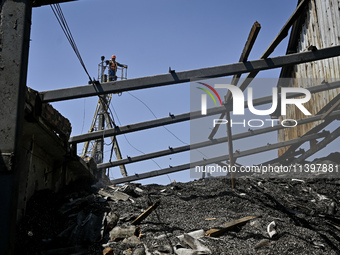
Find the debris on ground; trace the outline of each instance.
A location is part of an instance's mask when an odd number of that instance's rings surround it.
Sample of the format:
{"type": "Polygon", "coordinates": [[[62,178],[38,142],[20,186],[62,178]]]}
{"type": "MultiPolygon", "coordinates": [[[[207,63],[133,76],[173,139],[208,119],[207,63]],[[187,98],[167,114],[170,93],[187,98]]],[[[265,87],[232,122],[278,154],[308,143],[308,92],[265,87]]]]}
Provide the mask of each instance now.
{"type": "Polygon", "coordinates": [[[100,188],[95,186],[88,188],[77,184],[58,194],[47,191],[36,193],[28,203],[26,214],[18,228],[18,246],[26,248],[20,250],[21,254],[92,254],[96,255],[145,254],[315,254],[340,254],[340,212],[339,208],[340,194],[340,180],[336,178],[301,178],[301,176],[282,178],[248,176],[237,178],[237,189],[231,189],[230,180],[225,177],[219,177],[195,180],[188,183],[172,183],[166,186],[154,184],[150,185],[130,184],[100,188]],[[210,229],[219,229],[218,235],[209,234],[210,229]]]}

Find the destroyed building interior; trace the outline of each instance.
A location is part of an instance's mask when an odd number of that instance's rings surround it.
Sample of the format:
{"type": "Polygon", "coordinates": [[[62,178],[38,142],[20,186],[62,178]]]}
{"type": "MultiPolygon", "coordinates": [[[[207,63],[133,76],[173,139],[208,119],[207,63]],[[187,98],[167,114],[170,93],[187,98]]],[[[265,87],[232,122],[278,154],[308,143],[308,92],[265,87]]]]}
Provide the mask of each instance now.
{"type": "MultiPolygon", "coordinates": [[[[102,59],[97,80],[90,78],[89,85],[41,91],[37,91],[26,85],[32,8],[69,1],[65,0],[51,1],[47,0],[23,1],[4,0],[1,4],[0,33],[0,67],[1,101],[0,168],[1,210],[0,225],[0,254],[107,254],[274,254],[340,254],[340,196],[338,170],[340,163],[340,150],[309,161],[312,155],[321,151],[340,136],[339,118],[340,114],[340,0],[297,0],[297,7],[258,60],[247,60],[261,28],[257,21],[253,24],[238,63],[181,71],[169,69],[169,73],[130,79],[126,78],[126,66],[121,67],[122,77],[116,80],[104,78],[104,71],[108,64],[102,59]],[[135,90],[142,90],[199,80],[231,76],[231,85],[238,87],[242,94],[260,71],[280,68],[280,78],[275,86],[279,92],[284,88],[302,88],[312,96],[305,106],[312,115],[306,116],[292,104],[287,106],[285,118],[276,110],[269,118],[296,120],[294,128],[279,124],[238,133],[232,132],[230,118],[234,103],[232,92],[225,95],[222,105],[207,109],[204,115],[199,111],[184,113],[127,125],[116,126],[108,108],[112,95],[135,90]],[[116,137],[122,135],[214,115],[226,123],[227,134],[222,137],[215,136],[221,125],[214,125],[205,141],[123,158],[116,137]],[[221,167],[242,167],[237,159],[268,151],[277,151],[277,157],[261,163],[268,166],[288,166],[301,170],[327,166],[327,171],[301,171],[297,173],[234,174],[213,177],[205,174],[189,182],[175,181],[167,185],[155,184],[141,185],[141,180],[186,170],[215,163],[221,167]],[[125,165],[223,143],[228,154],[136,174],[128,173],[125,165]],[[97,107],[90,132],[72,136],[72,121],[64,117],[52,103],[89,97],[99,97],[97,107]],[[235,150],[232,142],[272,132],[277,135],[277,143],[255,146],[242,150],[235,150]],[[110,138],[117,160],[104,160],[103,153],[104,138],[110,138]],[[289,38],[285,56],[270,56],[285,38],[289,38]],[[109,178],[107,169],[117,167],[113,180],[109,178]],[[78,144],[85,144],[80,156],[77,150],[78,144]],[[336,127],[331,131],[324,130],[331,125],[336,127]]],[[[272,103],[272,97],[260,97],[253,100],[255,106],[272,103]]],[[[290,98],[302,97],[301,92],[291,93],[290,98]]]]}

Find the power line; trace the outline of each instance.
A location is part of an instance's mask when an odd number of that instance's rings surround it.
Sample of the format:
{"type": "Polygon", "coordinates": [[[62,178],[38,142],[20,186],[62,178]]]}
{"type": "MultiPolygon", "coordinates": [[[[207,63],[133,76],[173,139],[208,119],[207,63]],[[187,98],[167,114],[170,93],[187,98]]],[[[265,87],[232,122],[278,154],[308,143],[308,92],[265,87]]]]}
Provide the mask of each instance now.
{"type": "MultiPolygon", "coordinates": [[[[129,92],[127,92],[130,96],[134,97],[134,98],[142,103],[152,114],[155,118],[155,119],[159,119],[157,117],[150,107],[143,101],[139,98],[129,92]]],[[[186,145],[188,145],[188,143],[187,143],[182,140],[166,127],[165,126],[161,126],[164,128],[172,135],[178,140],[182,143],[186,145]]]]}
{"type": "MultiPolygon", "coordinates": [[[[156,119],[158,119],[154,112],[152,110],[146,103],[136,96],[132,94],[129,92],[127,92],[128,94],[136,99],[142,103],[152,114],[155,118],[156,119]]],[[[184,144],[187,145],[189,144],[187,143],[182,140],[166,127],[165,126],[161,126],[165,129],[178,140],[184,144]]],[[[205,157],[208,158],[208,156],[206,155],[198,149],[194,149],[196,150],[205,157]]]]}
{"type": "MultiPolygon", "coordinates": [[[[145,154],[145,153],[134,146],[133,146],[127,138],[125,134],[123,134],[128,144],[133,148],[139,152],[143,154],[145,154]]],[[[112,107],[117,119],[120,126],[122,125],[119,118],[117,113],[115,109],[111,103],[111,105],[112,107]]],[[[154,159],[151,159],[161,170],[162,168],[154,159]]],[[[172,182],[170,177],[169,176],[168,174],[167,176],[169,179],[170,183],[172,182]]]]}
{"type": "Polygon", "coordinates": [[[70,30],[65,17],[59,4],[58,3],[56,4],[52,4],[50,5],[52,10],[58,21],[62,29],[70,44],[82,66],[84,70],[88,76],[91,83],[93,83],[92,79],[87,70],[81,56],[77,46],[70,30]]]}

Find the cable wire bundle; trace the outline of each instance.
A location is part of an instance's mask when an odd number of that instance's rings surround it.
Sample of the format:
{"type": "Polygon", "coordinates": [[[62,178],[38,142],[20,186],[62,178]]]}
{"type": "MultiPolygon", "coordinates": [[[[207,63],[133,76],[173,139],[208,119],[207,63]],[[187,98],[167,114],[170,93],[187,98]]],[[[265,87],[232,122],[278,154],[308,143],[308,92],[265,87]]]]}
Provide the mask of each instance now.
{"type": "Polygon", "coordinates": [[[81,56],[77,46],[75,42],[66,20],[63,13],[61,8],[59,4],[58,3],[56,4],[52,4],[50,5],[52,10],[58,21],[71,46],[85,71],[88,76],[91,83],[93,83],[92,79],[87,70],[81,56]]]}

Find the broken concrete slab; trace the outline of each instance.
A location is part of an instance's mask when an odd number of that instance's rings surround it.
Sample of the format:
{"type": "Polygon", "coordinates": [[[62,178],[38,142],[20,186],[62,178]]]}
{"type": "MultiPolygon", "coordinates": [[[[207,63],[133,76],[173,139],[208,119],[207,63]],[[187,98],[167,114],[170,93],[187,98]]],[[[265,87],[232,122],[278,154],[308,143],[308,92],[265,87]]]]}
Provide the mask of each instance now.
{"type": "Polygon", "coordinates": [[[130,247],[129,249],[127,249],[123,251],[123,255],[132,255],[133,251],[130,247]]]}
{"type": "MultiPolygon", "coordinates": [[[[205,233],[205,232],[202,228],[201,230],[197,230],[186,234],[196,239],[198,239],[202,237],[204,237],[205,233]]],[[[183,241],[184,235],[185,234],[178,236],[176,237],[181,241],[183,241]]]]}
{"type": "Polygon", "coordinates": [[[131,236],[127,238],[125,238],[122,242],[122,243],[135,246],[139,244],[143,244],[142,243],[138,237],[134,235],[132,236],[131,236]]]}
{"type": "Polygon", "coordinates": [[[119,216],[120,217],[118,213],[114,212],[110,212],[106,217],[107,223],[107,231],[111,231],[117,224],[119,220],[119,216]]]}
{"type": "Polygon", "coordinates": [[[140,235],[139,234],[139,228],[134,226],[129,226],[123,227],[115,226],[110,232],[110,239],[113,240],[122,239],[130,237],[135,235],[136,236],[140,235]]]}
{"type": "Polygon", "coordinates": [[[183,241],[189,245],[193,250],[197,252],[197,254],[212,254],[211,250],[200,242],[199,240],[187,234],[184,234],[184,236],[183,241]]]}
{"type": "Polygon", "coordinates": [[[154,245],[156,246],[152,247],[154,251],[153,252],[154,254],[165,255],[172,254],[173,252],[173,248],[169,245],[154,245]]]}
{"type": "Polygon", "coordinates": [[[259,249],[261,248],[270,246],[270,241],[267,239],[263,239],[261,240],[255,245],[254,249],[259,249]]]}
{"type": "MultiPolygon", "coordinates": [[[[247,177],[238,179],[238,192],[233,192],[225,182],[225,178],[218,178],[175,184],[180,188],[181,194],[176,191],[167,196],[162,195],[159,191],[163,189],[171,190],[172,184],[167,186],[155,185],[147,185],[142,187],[145,195],[136,198],[134,205],[128,201],[116,203],[110,199],[103,203],[99,203],[97,191],[91,190],[95,194],[96,200],[89,197],[89,201],[76,208],[72,212],[61,215],[57,211],[64,200],[72,197],[73,201],[82,196],[87,197],[88,193],[77,190],[70,195],[61,199],[48,199],[44,198],[43,203],[48,200],[53,201],[51,208],[57,208],[52,210],[41,209],[34,203],[28,219],[23,227],[22,232],[25,237],[24,242],[32,244],[32,240],[41,247],[48,245],[52,251],[55,247],[50,247],[49,239],[55,244],[53,230],[57,235],[73,225],[72,230],[79,223],[88,224],[90,219],[85,220],[90,213],[100,217],[100,211],[115,213],[122,215],[118,225],[124,228],[126,218],[138,216],[144,208],[148,208],[151,202],[162,198],[162,205],[156,209],[158,217],[152,217],[152,220],[145,220],[146,224],[140,225],[144,235],[139,239],[144,243],[136,246],[122,243],[124,238],[109,241],[110,237],[108,230],[100,242],[91,243],[87,241],[89,251],[93,251],[96,246],[101,250],[89,254],[101,255],[104,248],[112,247],[116,253],[121,254],[125,249],[132,248],[133,254],[139,246],[146,245],[145,254],[174,254],[156,248],[163,245],[176,244],[180,235],[184,233],[190,234],[194,230],[201,229],[208,230],[212,224],[224,228],[223,223],[249,215],[261,215],[262,218],[254,219],[231,233],[217,238],[209,237],[197,238],[200,242],[211,250],[212,254],[241,254],[260,253],[281,254],[288,247],[294,247],[294,253],[307,254],[321,253],[335,255],[340,246],[337,242],[330,244],[327,240],[333,240],[332,233],[339,230],[340,214],[339,210],[335,210],[334,214],[327,213],[332,202],[340,201],[340,192],[333,192],[339,189],[340,180],[320,179],[309,179],[304,182],[299,182],[288,179],[263,179],[247,177]],[[275,242],[270,239],[266,231],[267,225],[274,220],[280,228],[280,238],[276,238],[275,242]],[[300,214],[291,214],[284,208],[289,208],[300,211],[300,214]],[[271,246],[265,246],[258,248],[257,244],[266,245],[267,241],[259,242],[264,238],[268,239],[271,246]],[[331,199],[319,200],[316,194],[321,194],[331,199]],[[77,215],[84,210],[84,216],[77,222],[77,215]],[[314,229],[323,229],[323,237],[314,229]],[[262,188],[257,187],[258,180],[264,184],[262,188]],[[204,220],[212,217],[217,217],[213,222],[204,220]],[[247,193],[246,197],[239,196],[239,192],[247,193]],[[31,230],[34,235],[28,237],[27,232],[31,230]],[[44,217],[43,210],[49,216],[44,217]],[[51,225],[47,219],[53,219],[51,225]],[[157,239],[162,234],[164,238],[157,239]],[[44,232],[45,225],[48,230],[44,232]],[[60,217],[64,220],[59,222],[60,217]],[[43,227],[37,228],[38,224],[43,227]],[[315,199],[314,203],[309,201],[315,199]]],[[[177,247],[178,253],[191,254],[196,252],[183,242],[181,247],[177,247]]],[[[69,229],[65,235],[57,240],[67,240],[70,234],[69,229]]],[[[106,189],[104,191],[113,194],[114,190],[106,189]]],[[[37,254],[31,247],[29,254],[37,254]]],[[[70,245],[66,242],[57,248],[70,245]]],[[[35,248],[39,255],[41,248],[35,248]]]]}
{"type": "Polygon", "coordinates": [[[175,254],[180,255],[197,255],[197,252],[191,249],[184,248],[181,246],[176,245],[178,246],[174,247],[175,254]]]}
{"type": "Polygon", "coordinates": [[[137,248],[133,251],[132,255],[146,255],[145,248],[141,247],[143,248],[137,248]]]}
{"type": "Polygon", "coordinates": [[[100,195],[104,197],[107,197],[111,199],[112,200],[117,202],[121,200],[123,201],[127,201],[130,197],[130,196],[122,192],[118,191],[116,191],[112,193],[107,192],[103,190],[99,190],[98,193],[100,195]]]}
{"type": "Polygon", "coordinates": [[[164,234],[154,237],[154,239],[158,240],[167,238],[173,235],[171,233],[167,233],[165,234],[164,234]]]}

